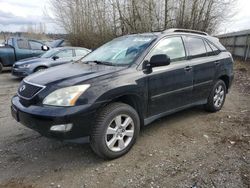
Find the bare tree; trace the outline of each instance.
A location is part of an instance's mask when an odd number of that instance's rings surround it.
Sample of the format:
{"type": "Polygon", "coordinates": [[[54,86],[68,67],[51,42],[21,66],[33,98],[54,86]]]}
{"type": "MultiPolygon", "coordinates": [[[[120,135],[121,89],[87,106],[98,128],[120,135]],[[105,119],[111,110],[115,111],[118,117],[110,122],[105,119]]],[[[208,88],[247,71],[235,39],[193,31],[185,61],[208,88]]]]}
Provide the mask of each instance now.
{"type": "Polygon", "coordinates": [[[172,27],[193,29],[205,31],[209,33],[213,33],[221,22],[229,16],[230,9],[235,1],[231,0],[143,0],[88,0],[50,0],[51,8],[54,14],[54,18],[57,23],[64,28],[69,35],[70,42],[74,45],[83,46],[93,48],[117,36],[132,33],[149,32],[166,29],[172,27]]]}

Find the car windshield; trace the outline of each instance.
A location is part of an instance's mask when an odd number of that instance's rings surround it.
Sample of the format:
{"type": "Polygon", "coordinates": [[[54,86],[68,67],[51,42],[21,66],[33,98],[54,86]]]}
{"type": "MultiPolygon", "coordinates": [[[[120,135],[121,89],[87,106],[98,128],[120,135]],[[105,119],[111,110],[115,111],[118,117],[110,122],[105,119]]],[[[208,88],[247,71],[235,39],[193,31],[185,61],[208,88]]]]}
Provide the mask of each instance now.
{"type": "Polygon", "coordinates": [[[139,56],[156,38],[156,36],[152,35],[131,35],[129,36],[121,37],[113,40],[107,43],[95,50],[91,53],[82,59],[81,61],[86,63],[89,62],[96,62],[96,63],[121,66],[132,64],[139,56]]]}
{"type": "Polygon", "coordinates": [[[39,57],[43,58],[49,58],[53,56],[57,51],[58,53],[58,49],[52,49],[46,52],[39,57]]]}

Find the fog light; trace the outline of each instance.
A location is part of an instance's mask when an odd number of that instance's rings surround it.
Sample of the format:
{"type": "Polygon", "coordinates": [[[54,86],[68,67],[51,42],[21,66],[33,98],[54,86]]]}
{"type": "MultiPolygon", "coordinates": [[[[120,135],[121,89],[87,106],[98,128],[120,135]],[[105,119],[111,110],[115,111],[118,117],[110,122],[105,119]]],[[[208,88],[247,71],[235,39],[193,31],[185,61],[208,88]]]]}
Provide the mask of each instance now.
{"type": "Polygon", "coordinates": [[[73,125],[71,124],[64,124],[60,125],[56,125],[51,127],[50,129],[51,131],[60,132],[67,132],[71,130],[73,125]]]}

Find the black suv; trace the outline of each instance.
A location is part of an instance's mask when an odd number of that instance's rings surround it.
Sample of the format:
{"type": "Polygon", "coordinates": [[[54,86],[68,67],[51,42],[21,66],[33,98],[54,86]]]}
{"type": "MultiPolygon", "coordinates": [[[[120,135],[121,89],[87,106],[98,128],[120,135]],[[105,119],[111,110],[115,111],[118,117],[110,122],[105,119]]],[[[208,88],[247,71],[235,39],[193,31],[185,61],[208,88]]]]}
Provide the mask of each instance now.
{"type": "Polygon", "coordinates": [[[72,139],[90,136],[90,144],[95,153],[104,158],[110,159],[119,157],[130,150],[139,134],[140,128],[166,115],[197,105],[204,105],[207,110],[214,112],[222,108],[233,78],[233,60],[231,55],[220,43],[218,39],[210,36],[203,32],[179,29],[172,29],[162,32],[129,35],[117,38],[105,44],[88,55],[80,61],[60,66],[36,73],[24,79],[20,85],[17,95],[12,98],[12,115],[17,121],[47,137],[62,139],[72,139]]]}

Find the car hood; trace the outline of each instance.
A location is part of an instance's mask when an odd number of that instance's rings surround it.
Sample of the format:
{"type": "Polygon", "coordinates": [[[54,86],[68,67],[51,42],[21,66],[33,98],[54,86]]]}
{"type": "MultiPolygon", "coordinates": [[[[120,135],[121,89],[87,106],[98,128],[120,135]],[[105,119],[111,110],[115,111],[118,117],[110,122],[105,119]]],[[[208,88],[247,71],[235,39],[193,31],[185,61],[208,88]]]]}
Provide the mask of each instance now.
{"type": "Polygon", "coordinates": [[[25,59],[15,62],[15,65],[20,65],[29,64],[36,63],[44,61],[45,61],[49,60],[46,58],[32,57],[33,58],[29,58],[25,59]]]}
{"type": "Polygon", "coordinates": [[[57,85],[61,87],[65,87],[79,84],[90,79],[95,78],[112,73],[125,69],[127,68],[125,67],[120,67],[101,65],[94,64],[92,65],[81,63],[69,63],[67,64],[58,66],[50,68],[44,71],[33,74],[25,78],[25,81],[36,84],[45,86],[48,85],[57,85]]]}

